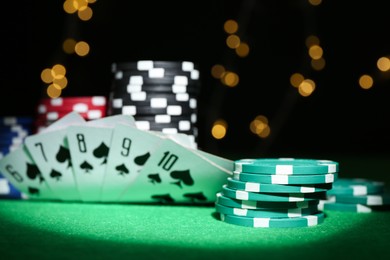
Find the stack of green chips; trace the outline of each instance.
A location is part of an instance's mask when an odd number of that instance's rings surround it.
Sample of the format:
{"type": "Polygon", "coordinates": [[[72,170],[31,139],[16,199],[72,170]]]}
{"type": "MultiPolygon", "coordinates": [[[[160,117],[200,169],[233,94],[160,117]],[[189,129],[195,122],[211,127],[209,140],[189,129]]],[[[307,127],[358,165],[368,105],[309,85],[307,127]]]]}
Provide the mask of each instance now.
{"type": "Polygon", "coordinates": [[[284,158],[261,158],[259,159],[243,159],[235,161],[233,175],[227,179],[227,183],[217,195],[215,206],[216,210],[220,215],[220,219],[224,222],[241,226],[266,228],[281,227],[303,227],[316,226],[324,221],[325,215],[318,207],[320,200],[326,199],[327,191],[331,190],[333,182],[337,179],[339,170],[339,163],[327,160],[284,158]]]}

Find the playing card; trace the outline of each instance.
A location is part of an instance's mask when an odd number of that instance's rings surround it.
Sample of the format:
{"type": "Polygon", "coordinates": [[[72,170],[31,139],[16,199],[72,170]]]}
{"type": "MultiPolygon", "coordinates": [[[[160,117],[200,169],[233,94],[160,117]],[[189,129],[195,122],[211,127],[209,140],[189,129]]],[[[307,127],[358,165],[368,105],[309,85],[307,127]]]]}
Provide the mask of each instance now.
{"type": "Polygon", "coordinates": [[[106,202],[111,201],[117,201],[123,192],[137,177],[142,168],[165,137],[157,135],[148,131],[141,130],[134,127],[118,124],[114,129],[111,142],[107,165],[102,188],[101,200],[106,202]]]}
{"type": "Polygon", "coordinates": [[[181,203],[210,203],[215,201],[215,194],[221,190],[222,185],[226,183],[227,178],[233,170],[233,161],[227,170],[204,157],[170,139],[166,139],[153,154],[141,171],[137,179],[126,189],[125,193],[121,196],[120,201],[148,203],[146,202],[181,203]]]}
{"type": "Polygon", "coordinates": [[[58,195],[59,199],[68,201],[81,200],[81,198],[77,189],[73,174],[72,163],[66,137],[66,127],[73,125],[81,125],[85,124],[84,118],[76,112],[71,112],[52,124],[47,128],[39,133],[28,136],[25,140],[25,144],[34,161],[42,175],[47,182],[48,186],[58,195]]]}
{"type": "Polygon", "coordinates": [[[82,126],[68,126],[66,135],[72,160],[72,164],[73,172],[80,195],[83,201],[93,202],[100,201],[101,187],[103,183],[103,179],[107,163],[113,129],[119,123],[135,127],[134,119],[130,116],[120,115],[117,115],[94,120],[88,122],[82,126]]]}
{"type": "Polygon", "coordinates": [[[78,113],[73,111],[71,112],[70,112],[61,118],[56,121],[52,123],[47,127],[39,132],[40,133],[44,133],[57,130],[63,129],[71,125],[79,125],[85,123],[85,119],[78,113]]]}
{"type": "Polygon", "coordinates": [[[50,189],[41,173],[36,165],[32,159],[27,149],[24,144],[22,144],[12,152],[4,156],[0,161],[0,171],[3,176],[5,176],[10,183],[29,198],[34,199],[47,199],[49,200],[58,199],[58,196],[50,189]]]}

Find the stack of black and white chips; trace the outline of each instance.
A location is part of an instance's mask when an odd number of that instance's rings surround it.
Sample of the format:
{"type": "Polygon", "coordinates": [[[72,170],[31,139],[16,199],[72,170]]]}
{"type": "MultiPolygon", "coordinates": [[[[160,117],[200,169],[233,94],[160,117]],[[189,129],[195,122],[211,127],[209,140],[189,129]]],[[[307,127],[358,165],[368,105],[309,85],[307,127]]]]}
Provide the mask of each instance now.
{"type": "Polygon", "coordinates": [[[183,133],[191,137],[196,145],[198,136],[197,125],[197,99],[201,86],[200,81],[199,68],[194,62],[188,61],[163,61],[139,60],[139,61],[115,63],[112,64],[112,71],[113,77],[107,110],[107,115],[125,114],[133,116],[139,129],[144,130],[160,131],[168,134],[183,133]]]}

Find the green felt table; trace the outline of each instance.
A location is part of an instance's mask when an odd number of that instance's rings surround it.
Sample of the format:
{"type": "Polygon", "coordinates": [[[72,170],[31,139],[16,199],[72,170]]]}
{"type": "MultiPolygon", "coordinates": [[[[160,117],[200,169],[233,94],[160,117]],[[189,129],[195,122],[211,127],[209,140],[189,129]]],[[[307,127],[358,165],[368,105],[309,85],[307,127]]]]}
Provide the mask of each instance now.
{"type": "MultiPolygon", "coordinates": [[[[390,211],[367,213],[356,213],[332,211],[325,211],[326,217],[323,223],[316,226],[299,228],[250,228],[224,223],[217,216],[213,205],[202,206],[168,205],[104,204],[35,201],[27,200],[0,200],[0,239],[1,259],[310,259],[390,259],[390,211]]],[[[352,171],[355,167],[361,171],[376,167],[383,170],[382,175],[389,167],[385,157],[380,165],[374,160],[369,162],[353,159],[342,164],[345,171],[352,171]]],[[[359,176],[359,171],[353,173],[359,176]]]]}

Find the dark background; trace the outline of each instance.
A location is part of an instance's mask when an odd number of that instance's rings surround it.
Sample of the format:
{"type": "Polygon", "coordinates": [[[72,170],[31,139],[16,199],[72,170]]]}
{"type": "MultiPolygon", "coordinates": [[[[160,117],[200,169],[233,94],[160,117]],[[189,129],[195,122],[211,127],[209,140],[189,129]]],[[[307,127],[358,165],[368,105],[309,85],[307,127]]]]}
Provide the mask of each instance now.
{"type": "Polygon", "coordinates": [[[390,115],[390,81],[388,73],[379,73],[375,63],[379,57],[390,55],[390,45],[387,1],[345,1],[325,0],[318,6],[312,6],[305,0],[287,1],[149,1],[100,0],[90,5],[94,12],[91,22],[83,22],[74,15],[65,14],[62,7],[63,1],[42,0],[38,1],[20,1],[5,4],[1,21],[1,65],[0,85],[2,90],[0,106],[1,115],[33,115],[40,98],[45,96],[46,85],[40,81],[40,72],[60,62],[67,67],[68,86],[62,96],[108,95],[111,81],[110,67],[112,62],[146,59],[159,60],[192,60],[200,66],[202,88],[198,98],[198,122],[199,134],[198,145],[203,150],[232,158],[271,156],[304,156],[309,157],[332,154],[377,154],[386,156],[390,154],[390,128],[387,121],[390,115]],[[223,30],[223,24],[228,19],[237,19],[240,26],[238,34],[252,48],[247,58],[239,58],[225,44],[226,34],[223,30]],[[311,69],[305,41],[306,37],[312,34],[319,37],[326,62],[325,70],[320,71],[311,69]],[[210,68],[216,64],[221,64],[240,75],[240,84],[234,88],[226,88],[210,75],[210,68]],[[317,88],[310,97],[301,97],[289,82],[290,74],[299,72],[316,82],[317,88]],[[69,37],[87,41],[91,47],[91,53],[84,58],[73,55],[65,55],[62,50],[62,41],[69,37]],[[270,119],[271,135],[268,139],[261,139],[250,132],[249,123],[258,114],[266,115],[270,119]],[[216,140],[211,137],[210,130],[213,122],[220,117],[228,122],[228,132],[224,139],[216,140]],[[358,79],[364,72],[374,77],[374,87],[369,90],[362,90],[358,85],[358,79]]]}

